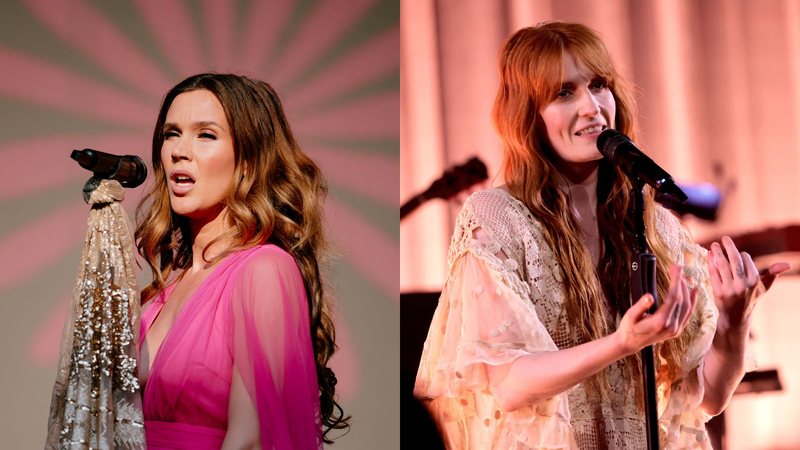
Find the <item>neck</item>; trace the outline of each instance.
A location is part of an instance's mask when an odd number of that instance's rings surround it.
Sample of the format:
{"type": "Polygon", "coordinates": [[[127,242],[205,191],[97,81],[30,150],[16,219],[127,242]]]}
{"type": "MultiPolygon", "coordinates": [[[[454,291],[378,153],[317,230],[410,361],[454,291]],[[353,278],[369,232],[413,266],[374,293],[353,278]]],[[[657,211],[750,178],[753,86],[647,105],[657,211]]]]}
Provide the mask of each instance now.
{"type": "Polygon", "coordinates": [[[589,198],[587,199],[596,202],[596,196],[599,167],[596,163],[593,168],[584,172],[578,173],[574,171],[567,173],[562,172],[560,168],[557,177],[557,183],[561,189],[573,195],[573,200],[575,200],[573,191],[586,192],[589,198]]]}
{"type": "MultiPolygon", "coordinates": [[[[192,274],[208,268],[213,265],[206,261],[203,257],[203,252],[210,242],[224,233],[228,229],[227,218],[227,208],[221,208],[212,218],[196,219],[190,219],[190,226],[192,241],[192,266],[188,269],[192,274]]],[[[205,254],[209,261],[225,252],[229,244],[228,240],[216,241],[205,254]]]]}
{"type": "Polygon", "coordinates": [[[562,174],[558,178],[558,187],[568,195],[570,210],[580,229],[582,239],[591,256],[593,265],[597,267],[601,252],[599,232],[596,215],[597,205],[597,191],[598,169],[596,165],[594,170],[581,178],[579,183],[562,174]]]}
{"type": "Polygon", "coordinates": [[[577,163],[567,163],[555,164],[559,173],[569,184],[573,185],[596,184],[598,173],[599,161],[587,161],[589,162],[577,163]]]}

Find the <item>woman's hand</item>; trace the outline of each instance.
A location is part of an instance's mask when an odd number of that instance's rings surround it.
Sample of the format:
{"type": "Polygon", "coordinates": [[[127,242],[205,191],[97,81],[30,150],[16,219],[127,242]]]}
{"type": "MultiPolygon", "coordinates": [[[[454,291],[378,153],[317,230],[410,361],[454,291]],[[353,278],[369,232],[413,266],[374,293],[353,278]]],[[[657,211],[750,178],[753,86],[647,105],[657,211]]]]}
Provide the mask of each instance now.
{"type": "Polygon", "coordinates": [[[772,284],[777,276],[791,268],[790,264],[786,262],[780,262],[772,264],[763,275],[759,273],[750,255],[744,251],[740,253],[730,237],[724,236],[721,241],[722,245],[716,242],[712,244],[707,256],[707,261],[715,302],[720,314],[718,326],[727,329],[734,327],[740,327],[749,323],[750,316],[759,296],[765,292],[772,284]]]}
{"type": "Polygon", "coordinates": [[[772,264],[762,275],[758,272],[750,255],[745,252],[739,252],[730,237],[724,236],[720,243],[712,244],[707,256],[708,267],[715,303],[719,311],[717,327],[710,350],[704,358],[703,374],[705,389],[701,406],[708,414],[715,415],[724,410],[745,372],[745,359],[746,345],[749,333],[750,316],[759,296],[770,287],[778,275],[790,269],[790,264],[783,262],[772,264]]]}
{"type": "Polygon", "coordinates": [[[683,277],[681,266],[671,265],[670,270],[670,289],[665,298],[654,314],[646,314],[653,302],[651,294],[645,294],[625,313],[615,334],[617,335],[625,355],[632,354],[647,346],[676,337],[681,334],[693,311],[696,297],[696,290],[690,291],[683,277]]]}

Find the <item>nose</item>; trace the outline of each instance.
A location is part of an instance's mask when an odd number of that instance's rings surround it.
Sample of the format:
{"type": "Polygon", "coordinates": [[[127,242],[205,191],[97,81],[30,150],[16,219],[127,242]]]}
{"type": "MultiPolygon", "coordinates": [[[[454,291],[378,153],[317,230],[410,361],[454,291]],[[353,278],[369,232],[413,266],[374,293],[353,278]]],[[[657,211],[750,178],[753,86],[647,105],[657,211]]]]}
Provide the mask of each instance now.
{"type": "Polygon", "coordinates": [[[596,116],[600,114],[600,103],[592,91],[587,89],[583,93],[583,97],[580,104],[578,113],[582,116],[591,118],[596,116]]]}
{"type": "Polygon", "coordinates": [[[181,137],[173,138],[169,141],[165,141],[165,144],[172,146],[169,148],[170,156],[173,162],[176,162],[183,159],[186,160],[190,159],[191,151],[189,144],[188,139],[184,139],[182,135],[181,137]]]}

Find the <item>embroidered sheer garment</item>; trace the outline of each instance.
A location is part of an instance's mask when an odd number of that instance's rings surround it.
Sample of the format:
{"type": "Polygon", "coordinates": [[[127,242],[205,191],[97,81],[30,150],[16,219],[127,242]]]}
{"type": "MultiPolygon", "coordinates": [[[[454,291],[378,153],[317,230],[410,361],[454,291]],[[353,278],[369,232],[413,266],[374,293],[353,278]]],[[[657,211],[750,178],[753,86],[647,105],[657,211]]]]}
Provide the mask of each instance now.
{"type": "MultiPolygon", "coordinates": [[[[149,448],[220,449],[227,429],[232,378],[236,372],[240,376],[258,414],[261,449],[322,449],[321,422],[315,361],[311,341],[308,307],[303,281],[296,263],[288,253],[273,245],[263,245],[233,253],[224,258],[184,304],[158,351],[146,377],[143,398],[145,430],[149,448]]],[[[140,347],[150,327],[174,289],[174,285],[167,288],[146,307],[142,314],[140,347]]]]}
{"type": "Polygon", "coordinates": [[[139,450],[145,447],[139,382],[136,377],[138,352],[135,351],[139,317],[139,298],[134,270],[133,241],[125,212],[121,205],[125,189],[116,181],[91,178],[84,187],[84,200],[91,205],[85,246],[82,253],[77,282],[63,334],[58,368],[51,401],[46,449],[79,448],[89,447],[100,450],[118,449],[139,450]]]}
{"type": "MultiPolygon", "coordinates": [[[[485,367],[505,365],[524,355],[552,351],[573,346],[562,309],[564,294],[560,270],[536,220],[525,206],[501,188],[474,193],[466,202],[457,220],[448,256],[448,276],[424,346],[414,394],[424,402],[439,426],[449,449],[646,449],[643,414],[636,405],[636,394],[623,377],[622,362],[610,367],[611,392],[608,398],[591,398],[582,384],[555,396],[535,402],[511,412],[502,412],[491,393],[485,367]]],[[[690,240],[675,217],[659,207],[655,226],[671,251],[672,260],[683,265],[688,284],[698,288],[697,304],[686,330],[693,338],[681,362],[680,378],[673,380],[658,378],[661,444],[664,449],[711,449],[704,425],[708,418],[699,407],[703,397],[702,360],[710,346],[715,331],[717,312],[713,303],[705,262],[705,250],[690,240]]]]}

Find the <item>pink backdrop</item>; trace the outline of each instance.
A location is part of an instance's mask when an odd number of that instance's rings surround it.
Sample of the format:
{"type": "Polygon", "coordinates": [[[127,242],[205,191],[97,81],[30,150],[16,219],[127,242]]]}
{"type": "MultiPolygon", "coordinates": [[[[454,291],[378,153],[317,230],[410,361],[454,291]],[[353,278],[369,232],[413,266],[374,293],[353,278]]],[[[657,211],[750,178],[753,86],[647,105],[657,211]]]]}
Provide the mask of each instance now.
{"type": "MultiPolygon", "coordinates": [[[[332,363],[338,375],[340,397],[346,412],[354,417],[353,431],[336,443],[346,448],[385,448],[384,442],[399,442],[398,362],[397,283],[399,245],[396,205],[398,180],[399,88],[399,2],[395,0],[277,0],[259,1],[229,0],[169,1],[12,0],[0,2],[0,232],[0,397],[5,406],[0,413],[2,448],[42,448],[61,331],[84,238],[88,208],[81,200],[81,187],[90,174],[68,158],[71,149],[89,147],[115,153],[139,154],[147,162],[152,129],[162,96],[172,86],[190,74],[211,70],[241,73],[268,81],[280,93],[295,134],[304,148],[321,166],[331,190],[327,211],[329,230],[337,254],[327,279],[335,301],[338,351],[332,363]]],[[[144,188],[128,190],[124,204],[131,217],[144,188]]]]}
{"type": "MultiPolygon", "coordinates": [[[[501,148],[489,120],[497,82],[497,54],[505,38],[517,29],[547,20],[579,21],[599,31],[624,74],[636,84],[643,132],[638,142],[681,183],[711,182],[722,188],[725,196],[718,221],[707,224],[691,218],[686,220],[700,242],[716,237],[800,223],[800,183],[796,174],[800,168],[800,1],[692,0],[656,1],[592,0],[404,0],[401,5],[401,202],[424,190],[444,169],[478,155],[488,164],[491,179],[500,167],[501,148]]],[[[796,275],[782,278],[760,305],[755,322],[753,347],[762,367],[778,367],[784,386],[783,392],[736,396],[727,413],[730,449],[769,449],[800,448],[800,357],[793,345],[800,337],[795,321],[800,315],[800,281],[796,275]]],[[[421,207],[401,223],[401,291],[439,291],[445,278],[446,250],[459,202],[435,200],[421,207]]],[[[488,184],[503,184],[496,177],[488,184]]],[[[783,255],[796,263],[797,256],[783,255]]]]}

